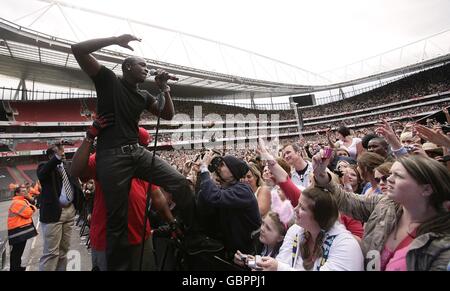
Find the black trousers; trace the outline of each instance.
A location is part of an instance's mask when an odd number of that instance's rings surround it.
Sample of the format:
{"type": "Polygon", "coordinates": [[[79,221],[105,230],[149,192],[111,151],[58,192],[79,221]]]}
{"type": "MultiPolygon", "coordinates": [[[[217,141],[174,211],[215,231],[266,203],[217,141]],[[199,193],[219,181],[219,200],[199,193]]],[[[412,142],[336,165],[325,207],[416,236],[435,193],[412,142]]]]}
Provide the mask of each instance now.
{"type": "Polygon", "coordinates": [[[12,244],[11,246],[10,259],[10,271],[23,271],[26,269],[23,267],[21,267],[21,258],[23,254],[26,244],[26,240],[22,242],[16,244],[12,244]]]}
{"type": "Polygon", "coordinates": [[[96,157],[96,165],[97,177],[103,189],[107,210],[107,227],[106,234],[107,240],[106,251],[106,255],[108,270],[130,270],[131,255],[128,240],[128,197],[130,189],[131,181],[133,177],[147,181],[151,180],[153,184],[160,186],[165,190],[172,194],[177,209],[180,214],[179,218],[188,226],[192,223],[194,214],[195,203],[194,196],[185,177],[166,162],[157,156],[155,158],[153,170],[151,172],[152,153],[142,147],[138,147],[132,151],[125,153],[120,149],[110,149],[97,152],[96,157]]]}

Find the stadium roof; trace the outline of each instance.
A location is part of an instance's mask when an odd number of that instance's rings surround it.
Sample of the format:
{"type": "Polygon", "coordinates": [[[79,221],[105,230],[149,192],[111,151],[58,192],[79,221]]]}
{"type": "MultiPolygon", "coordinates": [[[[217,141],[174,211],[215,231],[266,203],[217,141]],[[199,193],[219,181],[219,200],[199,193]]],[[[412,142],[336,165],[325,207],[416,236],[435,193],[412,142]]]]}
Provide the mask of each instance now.
{"type": "MultiPolygon", "coordinates": [[[[79,28],[81,24],[75,20],[82,19],[85,23],[89,16],[95,15],[96,22],[102,23],[102,19],[115,20],[121,31],[136,34],[157,34],[163,40],[172,39],[169,49],[177,41],[182,43],[188,62],[179,59],[163,58],[160,53],[151,53],[158,50],[155,44],[141,43],[138,52],[146,58],[150,66],[164,68],[177,75],[181,80],[172,86],[175,96],[182,97],[234,98],[269,97],[299,94],[359,84],[414,71],[445,62],[450,58],[450,30],[442,32],[381,54],[319,75],[281,61],[219,42],[173,30],[68,4],[61,1],[29,1],[40,6],[26,7],[15,15],[8,15],[10,20],[14,17],[15,23],[2,18],[0,25],[0,74],[62,86],[85,89],[92,89],[92,83],[79,68],[70,52],[70,44],[78,40],[68,40],[61,38],[53,31],[38,31],[16,24],[30,19],[34,20],[27,26],[32,26],[46,17],[46,23],[53,23],[53,28],[64,26],[76,39],[78,34],[92,33],[79,28]],[[205,67],[193,62],[200,49],[210,51],[217,50],[211,56],[201,53],[208,61],[205,67]],[[213,64],[219,60],[227,64],[227,72],[217,72],[213,64]],[[245,71],[242,67],[252,68],[253,76],[244,75],[245,71]],[[59,16],[59,20],[48,19],[52,10],[59,16]],[[263,76],[263,71],[276,72],[275,76],[263,76]],[[236,62],[228,61],[239,56],[245,55],[236,62]],[[195,45],[195,49],[187,49],[195,45]]],[[[130,53],[112,46],[95,55],[103,64],[120,74],[120,62],[130,53]]],[[[143,87],[151,90],[152,86],[150,82],[143,87]]],[[[167,53],[168,57],[181,55],[167,53]]]]}

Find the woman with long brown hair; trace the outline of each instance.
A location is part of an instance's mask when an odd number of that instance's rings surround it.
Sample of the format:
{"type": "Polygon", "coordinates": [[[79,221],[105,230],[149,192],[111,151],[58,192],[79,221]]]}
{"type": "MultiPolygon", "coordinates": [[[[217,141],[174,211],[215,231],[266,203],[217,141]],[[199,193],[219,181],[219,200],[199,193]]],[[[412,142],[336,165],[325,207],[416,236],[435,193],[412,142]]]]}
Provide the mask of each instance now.
{"type": "Polygon", "coordinates": [[[342,190],[336,183],[332,181],[326,171],[329,159],[323,157],[323,153],[318,153],[313,159],[315,171],[314,176],[318,184],[326,188],[337,201],[340,210],[356,219],[366,222],[362,244],[363,252],[366,258],[366,270],[446,270],[450,259],[450,213],[447,208],[450,197],[450,173],[443,165],[432,159],[414,155],[400,157],[392,166],[387,182],[387,195],[360,195],[342,190]]]}
{"type": "Polygon", "coordinates": [[[313,187],[309,187],[303,191],[296,208],[296,224],[290,227],[285,237],[279,253],[275,259],[270,257],[262,257],[262,261],[258,265],[264,269],[269,271],[302,270],[313,270],[317,271],[330,270],[336,271],[341,270],[359,271],[363,269],[363,256],[359,245],[350,232],[346,230],[344,226],[338,222],[338,209],[335,201],[330,194],[322,189],[313,187]]]}

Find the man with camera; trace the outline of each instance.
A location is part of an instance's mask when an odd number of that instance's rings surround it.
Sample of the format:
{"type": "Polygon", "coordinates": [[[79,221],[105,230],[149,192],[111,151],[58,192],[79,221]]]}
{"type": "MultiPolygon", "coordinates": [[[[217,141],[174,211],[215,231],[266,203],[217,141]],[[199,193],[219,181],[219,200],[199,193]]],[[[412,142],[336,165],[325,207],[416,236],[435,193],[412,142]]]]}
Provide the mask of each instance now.
{"type": "Polygon", "coordinates": [[[223,241],[227,255],[230,254],[232,258],[237,249],[245,253],[254,253],[251,235],[252,232],[260,228],[261,221],[257,201],[255,196],[250,187],[239,180],[248,172],[249,168],[245,162],[229,155],[225,156],[214,156],[214,152],[210,151],[204,155],[200,165],[200,190],[198,194],[198,209],[209,209],[213,208],[213,217],[209,217],[207,221],[212,221],[216,222],[214,229],[215,237],[223,241]],[[211,178],[211,173],[215,174],[220,185],[216,185],[215,181],[211,178]]]}
{"type": "Polygon", "coordinates": [[[82,191],[79,183],[76,178],[70,175],[69,168],[66,164],[63,144],[61,142],[49,147],[46,153],[49,160],[40,164],[37,170],[37,176],[42,186],[42,191],[40,195],[41,204],[40,213],[40,220],[42,229],[44,244],[43,254],[40,260],[39,270],[45,271],[66,270],[67,260],[66,255],[69,249],[73,223],[75,214],[82,196],[82,191]]]}

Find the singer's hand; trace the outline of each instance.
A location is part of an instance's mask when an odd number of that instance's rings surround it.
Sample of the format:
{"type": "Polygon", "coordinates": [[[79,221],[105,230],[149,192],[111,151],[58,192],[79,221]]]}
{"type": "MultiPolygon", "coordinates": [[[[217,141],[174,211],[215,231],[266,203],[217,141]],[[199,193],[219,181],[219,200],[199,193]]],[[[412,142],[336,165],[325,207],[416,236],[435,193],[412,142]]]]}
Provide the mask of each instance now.
{"type": "Polygon", "coordinates": [[[160,89],[165,89],[163,88],[167,85],[167,81],[171,78],[170,77],[169,73],[163,70],[159,69],[158,69],[155,77],[155,81],[157,85],[160,89]]]}
{"type": "Polygon", "coordinates": [[[117,37],[116,40],[116,44],[122,47],[127,48],[133,51],[135,50],[128,44],[131,41],[141,41],[141,39],[129,34],[124,34],[122,35],[117,37]]]}

